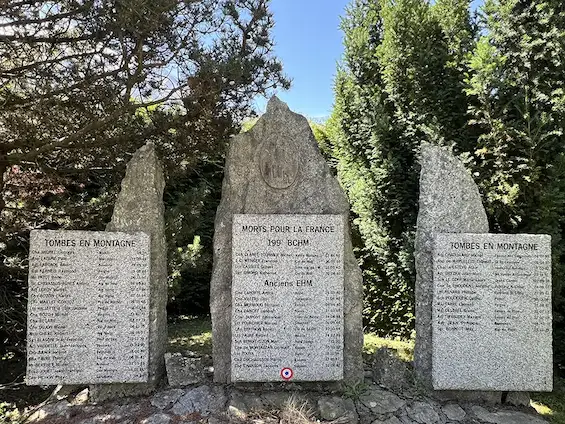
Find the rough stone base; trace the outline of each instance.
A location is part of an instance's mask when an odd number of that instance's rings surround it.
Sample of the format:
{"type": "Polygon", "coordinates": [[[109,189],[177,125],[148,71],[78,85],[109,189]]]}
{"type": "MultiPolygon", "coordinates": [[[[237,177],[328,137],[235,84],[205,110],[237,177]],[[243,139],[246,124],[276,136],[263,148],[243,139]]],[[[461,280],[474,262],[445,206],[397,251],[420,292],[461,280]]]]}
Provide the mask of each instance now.
{"type": "Polygon", "coordinates": [[[443,401],[420,394],[417,390],[393,391],[386,390],[367,380],[364,392],[351,396],[340,395],[330,392],[313,392],[297,390],[274,390],[252,391],[241,390],[230,386],[207,384],[182,388],[163,388],[150,397],[140,397],[135,399],[117,400],[96,405],[85,404],[82,395],[52,402],[35,411],[28,422],[50,423],[69,422],[84,424],[103,422],[156,424],[170,424],[184,422],[194,422],[214,424],[229,423],[240,424],[262,422],[266,424],[290,423],[373,424],[541,424],[548,423],[531,408],[518,408],[505,405],[496,406],[466,402],[443,401]]]}
{"type": "MultiPolygon", "coordinates": [[[[500,404],[501,398],[490,392],[483,392],[482,402],[477,398],[461,396],[456,401],[453,397],[444,399],[432,396],[409,380],[402,389],[388,390],[373,381],[369,373],[363,384],[355,387],[350,386],[343,392],[335,392],[324,385],[284,384],[277,383],[249,384],[235,386],[212,384],[210,376],[203,376],[204,366],[187,363],[187,369],[204,378],[197,383],[183,388],[162,387],[152,396],[109,401],[97,405],[87,404],[87,395],[83,392],[74,395],[75,390],[69,391],[67,398],[62,400],[52,396],[53,401],[35,411],[30,422],[87,424],[103,422],[154,424],[169,424],[185,422],[216,424],[240,424],[261,422],[265,424],[313,424],[321,422],[332,424],[545,424],[545,420],[537,414],[533,408],[512,406],[510,400],[517,396],[524,401],[524,393],[508,393],[505,397],[506,403],[500,404]]],[[[368,371],[381,355],[376,354],[364,364],[368,371]]],[[[475,395],[478,393],[454,392],[453,395],[475,395]]],[[[408,371],[412,372],[410,363],[400,362],[408,371]]],[[[186,357],[197,358],[197,354],[191,353],[186,357]]]]}
{"type": "Polygon", "coordinates": [[[156,391],[156,385],[148,383],[133,383],[129,384],[125,383],[123,384],[116,384],[94,385],[89,386],[89,398],[91,402],[103,402],[108,400],[131,397],[147,396],[156,391]]]}

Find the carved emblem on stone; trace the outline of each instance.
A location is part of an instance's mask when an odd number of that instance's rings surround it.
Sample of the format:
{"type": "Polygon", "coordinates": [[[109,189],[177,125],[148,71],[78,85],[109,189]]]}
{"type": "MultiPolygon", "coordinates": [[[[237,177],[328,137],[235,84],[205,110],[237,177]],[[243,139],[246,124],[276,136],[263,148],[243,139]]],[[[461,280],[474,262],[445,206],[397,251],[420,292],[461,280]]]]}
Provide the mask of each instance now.
{"type": "Polygon", "coordinates": [[[298,176],[299,164],[298,150],[292,148],[292,143],[276,143],[273,141],[267,141],[262,144],[259,163],[262,177],[266,184],[275,189],[286,189],[294,184],[298,176]]]}

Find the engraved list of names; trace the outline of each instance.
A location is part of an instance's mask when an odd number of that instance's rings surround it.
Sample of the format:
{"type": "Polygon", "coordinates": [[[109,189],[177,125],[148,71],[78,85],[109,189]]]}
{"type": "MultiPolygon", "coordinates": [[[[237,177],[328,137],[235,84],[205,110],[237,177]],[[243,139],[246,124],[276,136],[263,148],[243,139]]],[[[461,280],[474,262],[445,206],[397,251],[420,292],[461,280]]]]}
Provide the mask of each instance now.
{"type": "Polygon", "coordinates": [[[434,288],[433,313],[433,383],[435,389],[511,391],[543,391],[552,389],[551,239],[548,235],[507,234],[454,234],[436,234],[433,261],[434,288]]]}
{"type": "Polygon", "coordinates": [[[232,381],[327,381],[343,379],[343,345],[344,231],[342,215],[234,215],[233,226],[232,270],[232,320],[231,369],[232,381]]]}
{"type": "Polygon", "coordinates": [[[27,385],[135,382],[146,382],[148,374],[149,302],[149,271],[150,263],[149,236],[143,233],[131,234],[114,232],[62,231],[35,230],[31,234],[29,268],[28,339],[27,385]]]}

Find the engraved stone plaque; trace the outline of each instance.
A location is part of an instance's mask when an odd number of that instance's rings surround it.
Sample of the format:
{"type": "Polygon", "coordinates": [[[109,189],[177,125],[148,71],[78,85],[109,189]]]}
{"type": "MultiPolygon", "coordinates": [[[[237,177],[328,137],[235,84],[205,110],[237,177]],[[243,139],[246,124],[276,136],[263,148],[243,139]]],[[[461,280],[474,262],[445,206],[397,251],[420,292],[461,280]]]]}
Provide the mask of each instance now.
{"type": "Polygon", "coordinates": [[[130,234],[114,232],[64,231],[35,230],[31,232],[29,264],[29,285],[27,351],[27,385],[40,385],[127,382],[146,382],[148,377],[150,237],[143,233],[130,234]]]}
{"type": "Polygon", "coordinates": [[[232,273],[232,310],[231,381],[330,381],[343,379],[343,331],[344,251],[343,218],[339,215],[234,215],[233,224],[232,273]]]}
{"type": "Polygon", "coordinates": [[[444,390],[533,391],[552,391],[552,381],[551,238],[547,235],[472,234],[452,233],[448,234],[436,234],[434,243],[433,268],[434,293],[433,308],[433,389],[444,390]]]}

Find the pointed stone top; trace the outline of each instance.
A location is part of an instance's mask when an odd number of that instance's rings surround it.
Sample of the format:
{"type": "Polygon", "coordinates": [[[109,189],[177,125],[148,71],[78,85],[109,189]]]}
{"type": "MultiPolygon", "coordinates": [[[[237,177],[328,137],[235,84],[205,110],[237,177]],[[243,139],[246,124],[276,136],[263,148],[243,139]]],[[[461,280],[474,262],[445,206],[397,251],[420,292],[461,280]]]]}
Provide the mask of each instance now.
{"type": "Polygon", "coordinates": [[[162,165],[157,155],[153,142],[148,142],[137,150],[127,164],[126,174],[121,183],[121,189],[116,201],[111,221],[107,227],[107,231],[123,231],[127,232],[136,231],[151,232],[147,229],[155,225],[154,219],[155,213],[162,213],[163,205],[162,199],[165,182],[162,165]]]}
{"type": "Polygon", "coordinates": [[[138,149],[134,154],[134,156],[137,156],[141,154],[141,153],[150,152],[155,152],[155,144],[152,142],[154,141],[148,141],[138,149]]]}
{"type": "Polygon", "coordinates": [[[282,101],[281,101],[276,95],[271,97],[267,105],[267,113],[272,113],[278,110],[280,111],[284,111],[288,112],[290,110],[287,104],[282,101]]]}
{"type": "Polygon", "coordinates": [[[426,142],[422,143],[419,158],[419,163],[423,166],[427,166],[435,161],[446,161],[455,170],[462,172],[461,176],[464,178],[470,175],[460,160],[456,158],[451,149],[426,142]]]}
{"type": "Polygon", "coordinates": [[[419,231],[432,230],[439,232],[489,232],[488,221],[478,188],[472,176],[459,159],[447,148],[427,143],[422,143],[421,148],[419,162],[422,168],[420,178],[420,211],[418,217],[419,231]]]}

